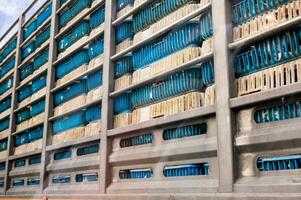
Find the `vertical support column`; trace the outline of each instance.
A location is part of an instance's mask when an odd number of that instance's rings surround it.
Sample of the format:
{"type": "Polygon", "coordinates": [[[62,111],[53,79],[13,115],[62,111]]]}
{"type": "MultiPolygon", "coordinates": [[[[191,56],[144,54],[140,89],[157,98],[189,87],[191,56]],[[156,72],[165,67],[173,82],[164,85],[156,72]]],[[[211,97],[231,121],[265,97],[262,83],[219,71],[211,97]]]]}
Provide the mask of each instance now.
{"type": "Polygon", "coordinates": [[[232,40],[231,2],[228,0],[212,0],[212,13],[213,19],[214,41],[213,50],[214,48],[214,59],[216,87],[216,113],[218,137],[219,184],[219,192],[233,192],[233,186],[235,178],[235,173],[233,142],[233,137],[235,129],[235,117],[230,107],[230,98],[234,96],[235,90],[234,83],[235,79],[234,74],[234,69],[232,63],[232,56],[228,50],[228,45],[232,40]]]}
{"type": "Polygon", "coordinates": [[[105,0],[105,22],[104,43],[104,47],[105,51],[104,53],[103,78],[103,86],[102,109],[102,116],[101,122],[102,120],[101,138],[100,145],[101,143],[100,160],[100,167],[99,171],[100,177],[100,193],[106,193],[106,189],[109,183],[111,176],[108,160],[108,157],[110,153],[111,147],[110,140],[107,136],[107,131],[112,127],[113,111],[113,103],[110,97],[110,93],[114,86],[114,64],[111,60],[111,56],[112,56],[115,50],[114,45],[115,47],[115,33],[111,23],[113,18],[112,17],[115,13],[116,8],[115,4],[115,0],[105,0]]]}
{"type": "Polygon", "coordinates": [[[7,193],[6,192],[9,188],[10,184],[9,177],[10,165],[9,161],[9,157],[13,151],[13,144],[12,133],[15,132],[16,126],[16,119],[14,115],[14,110],[16,109],[17,103],[17,96],[16,89],[19,79],[18,75],[19,75],[18,71],[18,67],[21,62],[21,55],[20,46],[23,40],[22,27],[23,22],[24,24],[24,14],[19,17],[18,25],[17,42],[15,58],[15,63],[13,77],[13,86],[12,95],[11,110],[9,118],[10,118],[9,125],[9,134],[7,144],[7,154],[5,170],[5,176],[4,181],[5,187],[4,185],[5,190],[5,194],[7,193]]]}
{"type": "Polygon", "coordinates": [[[49,134],[51,134],[51,127],[49,121],[49,117],[52,116],[53,112],[53,97],[51,93],[51,90],[54,86],[54,73],[53,62],[55,61],[57,53],[57,44],[55,38],[56,33],[57,35],[58,29],[58,18],[56,14],[56,12],[59,6],[59,0],[53,0],[52,5],[51,26],[49,50],[48,66],[47,73],[47,84],[45,104],[45,117],[43,127],[43,137],[42,152],[41,159],[40,182],[40,192],[42,193],[48,182],[47,177],[46,169],[47,165],[47,161],[49,160],[48,154],[46,150],[48,138],[49,134]]]}

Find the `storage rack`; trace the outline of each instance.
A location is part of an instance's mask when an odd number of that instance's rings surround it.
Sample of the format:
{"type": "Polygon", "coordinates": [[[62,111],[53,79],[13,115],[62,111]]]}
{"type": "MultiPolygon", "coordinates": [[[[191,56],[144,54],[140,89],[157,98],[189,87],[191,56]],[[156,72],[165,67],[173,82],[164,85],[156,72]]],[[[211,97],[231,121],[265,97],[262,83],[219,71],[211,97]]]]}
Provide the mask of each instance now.
{"type": "MultiPolygon", "coordinates": [[[[293,6],[285,6],[296,1],[268,1],[272,6],[264,11],[234,24],[233,19],[235,5],[246,12],[251,11],[238,5],[248,6],[255,1],[215,0],[208,1],[187,15],[166,24],[158,30],[115,54],[115,29],[150,4],[155,0],[145,0],[128,8],[125,12],[117,17],[115,0],[96,0],[82,12],[78,13],[63,29],[59,27],[59,15],[75,1],[71,0],[47,0],[25,23],[25,17],[38,1],[32,3],[0,39],[2,42],[16,25],[19,29],[7,42],[17,38],[16,47],[0,64],[0,69],[11,57],[16,56],[14,68],[0,79],[0,84],[13,75],[12,89],[0,97],[1,101],[11,95],[11,111],[1,116],[1,120],[9,116],[8,134],[0,140],[7,138],[7,155],[0,162],[5,164],[5,168],[0,173],[1,197],[30,197],[41,198],[45,196],[49,199],[66,198],[85,199],[89,198],[134,199],[249,199],[300,199],[300,159],[300,140],[299,131],[300,113],[293,117],[289,115],[280,120],[274,112],[282,110],[276,106],[282,105],[286,110],[300,98],[300,84],[297,80],[291,84],[278,85],[273,88],[262,91],[249,86],[254,77],[245,80],[245,91],[238,90],[239,77],[234,67],[234,59],[249,46],[287,30],[291,30],[300,23],[300,11],[297,3],[293,6]],[[171,75],[204,63],[212,59],[214,64],[215,104],[202,107],[113,129],[114,123],[114,99],[123,94],[153,83],[163,81],[171,75]],[[210,12],[212,16],[213,34],[212,51],[192,59],[176,67],[118,89],[114,90],[115,78],[114,69],[116,61],[162,36],[186,23],[210,12]],[[101,105],[101,131],[95,135],[52,145],[52,125],[57,120],[86,109],[94,105],[101,105]],[[17,114],[25,108],[45,98],[44,120],[40,123],[27,126],[26,130],[43,125],[42,148],[14,156],[14,137],[24,131],[17,130],[16,121],[17,114]],[[58,115],[54,115],[55,94],[70,85],[100,70],[103,81],[101,94],[98,98],[58,115]],[[56,67],[68,57],[91,43],[103,33],[104,37],[103,62],[72,77],[60,85],[56,85],[56,67]],[[84,19],[89,18],[91,14],[101,6],[105,6],[105,19],[102,29],[95,34],[75,42],[77,47],[71,47],[62,55],[58,56],[58,41],[84,19]],[[47,73],[46,88],[45,94],[20,106],[18,102],[18,91],[44,73],[47,73]],[[46,49],[49,49],[47,67],[20,82],[20,69],[46,49]],[[168,143],[163,138],[178,136],[163,134],[176,128],[188,127],[195,124],[206,125],[207,133],[192,137],[178,139],[175,143],[168,143]],[[42,46],[22,61],[22,48],[28,44],[48,25],[50,25],[50,37],[42,46]],[[24,31],[51,1],[51,16],[23,40],[24,31]],[[258,20],[258,16],[277,13],[284,18],[273,21],[263,20],[262,30],[250,31],[250,26],[244,26],[252,20],[258,20]],[[196,167],[203,173],[210,176],[191,176],[175,177],[171,170],[190,169],[196,167]],[[98,175],[97,181],[89,183],[74,183],[77,174],[89,173],[92,179],[98,175]],[[87,147],[92,147],[88,151],[94,152],[93,156],[80,158],[80,152],[87,147]],[[12,186],[21,184],[20,179],[26,182],[30,179],[32,184],[39,179],[39,186],[12,186]],[[288,162],[295,162],[295,170],[280,170],[288,162]],[[71,180],[70,184],[55,185],[51,180],[60,181],[71,180]],[[255,113],[264,120],[272,123],[262,123],[254,120],[255,113]],[[274,117],[267,117],[267,107],[274,117]],[[293,9],[297,10],[294,17],[290,17],[293,9]],[[135,142],[140,145],[129,147],[135,142]],[[238,2],[249,2],[242,5],[238,2]],[[66,158],[58,161],[58,157],[66,158]]],[[[286,169],[293,169],[293,164],[288,164],[286,169]]],[[[240,17],[248,17],[244,12],[240,17]]]]}

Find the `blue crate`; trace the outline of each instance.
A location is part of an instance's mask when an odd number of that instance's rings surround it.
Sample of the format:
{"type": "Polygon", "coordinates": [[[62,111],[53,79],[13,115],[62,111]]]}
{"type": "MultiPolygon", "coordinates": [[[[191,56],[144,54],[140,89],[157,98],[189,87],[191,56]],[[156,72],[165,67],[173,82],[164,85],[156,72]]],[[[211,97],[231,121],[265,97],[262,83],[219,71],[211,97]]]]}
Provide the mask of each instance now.
{"type": "Polygon", "coordinates": [[[296,101],[298,102],[287,104],[283,104],[271,106],[255,110],[254,119],[256,123],[267,123],[272,122],[279,121],[296,118],[300,118],[301,116],[301,103],[300,101],[296,101]]]}
{"type": "Polygon", "coordinates": [[[1,95],[11,88],[13,83],[13,77],[10,78],[3,82],[0,86],[0,95],[1,95]]]}
{"type": "Polygon", "coordinates": [[[88,91],[90,91],[103,85],[102,84],[103,79],[102,81],[103,76],[102,71],[97,71],[93,73],[88,75],[87,82],[88,91]]]}
{"type": "Polygon", "coordinates": [[[133,20],[134,32],[135,34],[140,31],[146,28],[168,15],[180,8],[188,4],[195,3],[199,3],[199,1],[195,0],[187,0],[175,1],[167,0],[164,0],[160,1],[155,1],[151,3],[143,9],[139,10],[138,12],[133,15],[133,20]]]}
{"type": "Polygon", "coordinates": [[[89,56],[90,60],[91,60],[97,57],[103,53],[104,51],[104,41],[102,36],[101,38],[99,38],[89,45],[89,56]]]}
{"type": "Polygon", "coordinates": [[[235,3],[232,7],[232,20],[235,26],[246,22],[270,10],[281,6],[285,4],[291,0],[242,0],[235,2],[235,3]]]}
{"type": "Polygon", "coordinates": [[[134,4],[134,0],[116,0],[116,11],[119,11],[125,7],[129,5],[132,6],[134,4]]]}
{"type": "Polygon", "coordinates": [[[85,125],[85,113],[81,111],[77,113],[76,113],[60,119],[54,121],[52,126],[53,130],[53,134],[57,134],[64,131],[85,125]]]}
{"type": "Polygon", "coordinates": [[[41,76],[38,78],[32,81],[32,94],[36,93],[37,92],[43,88],[46,87],[46,81],[47,77],[48,76],[45,75],[41,76]]]}
{"type": "Polygon", "coordinates": [[[290,155],[286,156],[280,156],[270,157],[258,158],[257,161],[257,167],[259,171],[273,171],[292,170],[296,170],[301,169],[301,155],[290,155]]]}
{"type": "Polygon", "coordinates": [[[37,28],[37,21],[35,20],[31,22],[25,27],[24,26],[23,38],[24,40],[28,38],[37,28]]]}
{"type": "Polygon", "coordinates": [[[21,187],[25,185],[25,183],[24,179],[20,179],[16,180],[13,180],[12,185],[14,187],[21,187]]]}
{"type": "Polygon", "coordinates": [[[118,78],[128,73],[132,73],[133,69],[132,57],[130,56],[126,56],[122,58],[115,63],[115,78],[118,78]]]}
{"type": "Polygon", "coordinates": [[[199,124],[189,125],[181,127],[173,128],[164,130],[163,135],[163,139],[166,140],[171,140],[183,138],[195,136],[202,135],[207,133],[208,128],[206,123],[201,123],[199,124]]]}
{"type": "Polygon", "coordinates": [[[211,61],[207,62],[201,64],[202,78],[204,85],[209,86],[215,83],[214,71],[213,62],[211,61]]]}
{"type": "Polygon", "coordinates": [[[16,121],[18,125],[19,124],[22,123],[22,122],[27,120],[31,118],[30,111],[30,109],[29,108],[25,108],[25,109],[17,113],[16,121]]]}
{"type": "Polygon", "coordinates": [[[11,104],[12,100],[11,96],[10,96],[6,98],[0,102],[0,113],[4,112],[5,111],[11,107],[11,104]]]}
{"type": "Polygon", "coordinates": [[[75,178],[75,179],[77,183],[88,182],[94,182],[98,181],[98,174],[96,173],[91,173],[87,174],[77,174],[75,178]]]}
{"type": "Polygon", "coordinates": [[[9,59],[6,63],[1,69],[1,71],[0,76],[2,77],[6,75],[10,70],[14,68],[15,64],[15,57],[13,57],[9,59]]]}
{"type": "Polygon", "coordinates": [[[52,184],[66,184],[71,182],[71,176],[54,176],[52,179],[52,184]]]}
{"type": "Polygon", "coordinates": [[[76,1],[75,1],[71,4],[65,9],[63,11],[60,15],[59,18],[59,23],[60,27],[63,27],[70,21],[78,14],[83,10],[86,8],[89,8],[91,6],[92,0],[78,0],[76,1]]]}
{"type": "Polygon", "coordinates": [[[77,156],[81,156],[88,155],[96,153],[100,152],[99,151],[99,144],[94,144],[96,145],[92,145],[80,148],[77,149],[77,156]]]}
{"type": "Polygon", "coordinates": [[[19,134],[15,136],[14,137],[14,147],[18,147],[22,145],[27,143],[28,139],[28,135],[27,132],[24,132],[19,134]]]}
{"type": "Polygon", "coordinates": [[[0,53],[0,64],[1,64],[3,60],[3,56],[1,52],[0,53]]]}
{"type": "Polygon", "coordinates": [[[32,52],[33,54],[36,48],[35,45],[35,41],[31,41],[31,42],[27,44],[27,45],[22,48],[22,58],[21,56],[22,61],[32,54],[32,52]]]}
{"type": "Polygon", "coordinates": [[[151,133],[147,133],[147,134],[140,135],[127,138],[121,139],[120,143],[120,147],[123,148],[134,146],[149,144],[153,142],[153,135],[151,133]]]}
{"type": "Polygon", "coordinates": [[[58,41],[58,51],[61,52],[65,51],[65,50],[77,41],[83,37],[90,34],[90,26],[89,21],[85,20],[83,21],[82,21],[78,24],[71,30],[67,33],[60,39],[58,41]]]}
{"type": "Polygon", "coordinates": [[[133,22],[131,21],[125,21],[125,22],[118,26],[117,27],[115,31],[115,43],[118,44],[126,40],[132,40],[134,35],[133,30],[133,22]]]}
{"type": "Polygon", "coordinates": [[[61,6],[69,0],[60,0],[60,4],[61,6]]]}
{"type": "Polygon", "coordinates": [[[0,132],[1,132],[8,129],[9,127],[9,118],[6,118],[0,121],[0,132]]]}
{"type": "Polygon", "coordinates": [[[87,91],[87,85],[86,80],[81,80],[80,82],[76,83],[75,83],[60,91],[54,94],[54,102],[55,106],[57,106],[66,102],[76,97],[86,93],[87,91]]]}
{"type": "Polygon", "coordinates": [[[205,40],[213,36],[212,18],[212,17],[211,13],[206,13],[208,14],[202,15],[202,17],[200,19],[200,29],[202,38],[205,40]]]}
{"type": "Polygon", "coordinates": [[[90,24],[91,30],[96,28],[100,26],[100,25],[104,23],[105,19],[105,7],[103,6],[99,8],[91,14],[90,19],[90,24]]]}
{"type": "Polygon", "coordinates": [[[299,48],[300,42],[298,38],[301,31],[300,27],[295,28],[297,29],[287,31],[258,42],[236,55],[234,59],[234,65],[237,77],[245,76],[246,75],[284,63],[295,59],[301,55],[301,48],[299,48]]]}
{"type": "Polygon", "coordinates": [[[48,62],[49,54],[49,49],[46,49],[35,58],[34,61],[33,68],[34,66],[34,71],[37,70],[46,63],[48,62]]]}
{"type": "Polygon", "coordinates": [[[28,132],[28,143],[41,139],[42,139],[43,135],[43,126],[39,126],[39,127],[33,129],[29,131],[28,132]]]}
{"type": "Polygon", "coordinates": [[[167,177],[174,177],[189,176],[193,176],[208,175],[209,171],[209,167],[208,163],[201,163],[199,164],[189,164],[172,166],[168,166],[164,167],[163,172],[164,176],[167,177]]]}
{"type": "Polygon", "coordinates": [[[60,160],[64,159],[69,158],[72,156],[72,152],[69,148],[69,150],[59,151],[54,154],[54,160],[60,160]]]}
{"type": "Polygon", "coordinates": [[[131,112],[132,110],[131,95],[133,94],[129,93],[125,93],[119,96],[114,99],[114,107],[113,105],[114,109],[112,110],[114,110],[114,114],[118,114],[122,113],[131,112]]]}
{"type": "Polygon", "coordinates": [[[147,85],[143,87],[135,89],[132,92],[131,101],[134,108],[142,105],[152,103],[158,101],[177,95],[185,93],[189,91],[199,91],[203,86],[201,76],[201,68],[192,68],[175,74],[157,83],[147,85]]]}
{"type": "Polygon", "coordinates": [[[5,151],[7,148],[7,138],[3,139],[0,141],[0,152],[3,151],[5,151]]]}
{"type": "Polygon", "coordinates": [[[101,107],[99,105],[95,105],[95,106],[88,107],[85,114],[86,123],[90,123],[97,120],[101,119],[101,107]]]}
{"type": "Polygon", "coordinates": [[[165,57],[183,49],[187,47],[193,46],[197,47],[201,45],[202,40],[200,32],[200,27],[198,22],[188,22],[180,27],[162,36],[155,41],[153,41],[138,49],[133,51],[133,66],[134,70],[146,67],[150,64],[165,57]]]}
{"type": "Polygon", "coordinates": [[[89,63],[89,59],[88,50],[81,50],[77,52],[70,57],[66,59],[56,67],[56,79],[60,79],[61,78],[72,71],[84,64],[88,64],[89,63]]]}
{"type": "Polygon", "coordinates": [[[5,169],[5,164],[7,163],[3,162],[1,163],[0,164],[0,171],[4,171],[5,169]]]}
{"type": "Polygon", "coordinates": [[[20,69],[20,81],[24,80],[26,78],[33,73],[34,69],[34,67],[33,63],[28,63],[26,66],[20,69]]]}
{"type": "Polygon", "coordinates": [[[45,7],[37,17],[37,27],[39,27],[41,25],[51,16],[52,12],[52,2],[46,7],[45,7]]]}
{"type": "Polygon", "coordinates": [[[31,117],[34,117],[45,111],[45,100],[42,100],[32,105],[31,108],[30,113],[31,117]]]}
{"type": "Polygon", "coordinates": [[[41,156],[40,155],[38,156],[34,156],[36,157],[29,158],[29,160],[28,164],[30,165],[34,165],[42,163],[41,162],[41,156]]]}
{"type": "Polygon", "coordinates": [[[19,160],[15,161],[14,165],[16,168],[20,167],[24,167],[26,165],[26,161],[23,159],[21,160],[19,160]]]}
{"type": "Polygon", "coordinates": [[[0,188],[4,188],[4,180],[0,180],[0,188]]]}
{"type": "Polygon", "coordinates": [[[12,40],[6,45],[7,46],[3,49],[2,56],[4,60],[11,52],[13,52],[16,48],[17,44],[17,40],[16,38],[12,40]]]}
{"type": "MultiPolygon", "coordinates": [[[[20,102],[27,98],[27,97],[31,95],[31,86],[29,85],[27,86],[26,86],[19,91],[18,94],[18,102],[20,102]]],[[[1,89],[1,85],[0,87],[1,89]]]]}
{"type": "Polygon", "coordinates": [[[50,26],[47,27],[40,32],[39,33],[36,37],[36,48],[38,48],[46,41],[50,38],[50,26]]]}
{"type": "Polygon", "coordinates": [[[27,181],[27,186],[35,186],[40,185],[40,179],[38,178],[29,178],[27,181]]]}

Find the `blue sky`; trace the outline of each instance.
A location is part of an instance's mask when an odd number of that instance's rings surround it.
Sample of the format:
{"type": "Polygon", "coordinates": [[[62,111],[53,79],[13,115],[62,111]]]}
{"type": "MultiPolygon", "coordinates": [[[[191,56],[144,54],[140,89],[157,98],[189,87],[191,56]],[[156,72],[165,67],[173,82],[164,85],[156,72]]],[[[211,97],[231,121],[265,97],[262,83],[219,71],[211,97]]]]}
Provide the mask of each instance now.
{"type": "MultiPolygon", "coordinates": [[[[20,15],[33,0],[0,0],[0,34],[1,36],[20,15]]],[[[45,1],[43,0],[39,0],[39,3],[43,3],[45,1]]]]}

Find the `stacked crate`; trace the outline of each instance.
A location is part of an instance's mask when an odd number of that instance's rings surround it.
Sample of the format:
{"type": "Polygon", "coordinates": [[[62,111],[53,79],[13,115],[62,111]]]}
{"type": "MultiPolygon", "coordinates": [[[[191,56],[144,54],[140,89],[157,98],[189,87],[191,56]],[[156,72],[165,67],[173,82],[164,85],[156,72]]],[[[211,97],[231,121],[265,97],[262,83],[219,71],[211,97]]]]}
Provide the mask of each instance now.
{"type": "Polygon", "coordinates": [[[232,10],[233,22],[233,41],[232,45],[234,49],[240,43],[242,48],[237,49],[234,58],[234,63],[236,82],[237,96],[247,98],[253,96],[257,99],[260,99],[262,95],[269,93],[268,101],[261,103],[254,101],[255,106],[251,107],[247,105],[237,111],[237,130],[235,143],[240,152],[239,157],[239,176],[235,186],[236,190],[240,192],[247,192],[252,186],[252,191],[257,192],[287,192],[289,187],[291,191],[298,187],[289,181],[299,175],[301,167],[300,164],[300,149],[296,137],[293,132],[301,129],[297,126],[300,116],[300,103],[297,95],[293,96],[286,101],[285,97],[278,99],[283,96],[277,92],[283,89],[288,90],[301,81],[300,77],[301,73],[300,62],[300,30],[299,26],[287,26],[300,16],[300,1],[253,1],[241,0],[233,2],[232,10]],[[265,37],[258,37],[262,34],[265,37]]]}
{"type": "Polygon", "coordinates": [[[151,2],[137,9],[144,2],[121,0],[116,2],[116,14],[118,23],[112,22],[115,26],[115,54],[111,58],[115,63],[115,85],[114,90],[110,95],[113,99],[113,108],[114,120],[112,132],[117,130],[118,134],[112,136],[112,152],[109,158],[109,163],[113,166],[110,171],[111,175],[111,181],[107,191],[111,193],[137,193],[146,192],[151,193],[174,192],[216,192],[218,173],[217,169],[216,142],[216,123],[215,118],[211,116],[205,119],[195,119],[187,121],[174,122],[160,127],[152,126],[148,127],[149,122],[164,120],[170,117],[212,106],[215,104],[214,70],[212,42],[213,33],[211,12],[209,8],[212,2],[207,1],[182,1],[174,2],[166,0],[151,2]],[[132,15],[123,20],[118,19],[132,10],[136,10],[132,15]],[[187,17],[192,11],[200,13],[195,17],[187,17]],[[134,131],[122,131],[128,128],[134,131]],[[204,149],[197,147],[202,145],[204,149]],[[182,20],[182,23],[175,23],[182,20]]]}

